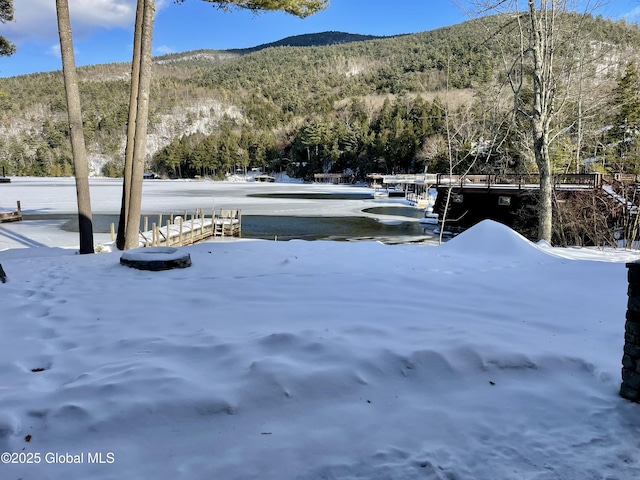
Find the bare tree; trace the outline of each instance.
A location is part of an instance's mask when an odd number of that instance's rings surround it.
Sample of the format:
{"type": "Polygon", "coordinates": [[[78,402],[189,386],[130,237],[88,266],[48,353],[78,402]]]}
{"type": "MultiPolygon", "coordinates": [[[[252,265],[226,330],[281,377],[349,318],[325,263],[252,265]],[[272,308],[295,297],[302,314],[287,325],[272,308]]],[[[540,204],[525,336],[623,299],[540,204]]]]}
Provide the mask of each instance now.
{"type": "Polygon", "coordinates": [[[136,31],[134,38],[134,58],[132,63],[131,100],[135,93],[136,99],[130,104],[128,133],[125,163],[125,175],[130,173],[130,182],[128,190],[128,198],[124,198],[122,203],[127,206],[124,248],[130,249],[139,247],[139,232],[144,166],[146,151],[146,142],[151,78],[152,70],[152,36],[155,7],[154,0],[138,0],[136,31]]]}
{"type": "Polygon", "coordinates": [[[504,14],[505,23],[515,27],[509,31],[516,36],[519,46],[515,59],[505,47],[503,55],[508,82],[513,93],[514,110],[528,124],[532,140],[533,152],[539,175],[538,238],[551,242],[553,224],[553,198],[552,167],[549,147],[554,137],[553,122],[565,104],[568,87],[576,73],[576,48],[581,44],[577,40],[581,33],[579,20],[569,15],[573,3],[569,0],[527,0],[524,12],[520,12],[520,0],[481,0],[473,3],[482,14],[492,11],[504,14]],[[562,64],[557,60],[556,54],[563,49],[562,64]]]}
{"type": "Polygon", "coordinates": [[[68,5],[68,0],[56,0],[56,6],[65,88],[75,177],[78,211],[80,254],[94,253],[92,217],[88,175],[88,163],[83,128],[78,76],[75,63],[68,5]]]}
{"type": "Polygon", "coordinates": [[[136,117],[138,109],[137,103],[140,74],[140,68],[142,51],[141,48],[142,26],[144,11],[144,1],[138,1],[137,5],[135,26],[134,33],[133,56],[131,70],[130,101],[129,108],[129,114],[127,126],[127,132],[123,178],[123,190],[117,236],[116,241],[116,247],[120,250],[124,250],[125,240],[125,233],[129,208],[132,173],[133,156],[136,124],[136,117]]]}

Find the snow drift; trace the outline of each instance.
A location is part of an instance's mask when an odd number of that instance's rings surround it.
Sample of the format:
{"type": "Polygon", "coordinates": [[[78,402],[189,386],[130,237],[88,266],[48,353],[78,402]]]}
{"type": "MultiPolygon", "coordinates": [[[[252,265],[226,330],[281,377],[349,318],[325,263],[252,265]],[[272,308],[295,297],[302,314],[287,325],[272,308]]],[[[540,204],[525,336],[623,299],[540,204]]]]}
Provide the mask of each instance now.
{"type": "Polygon", "coordinates": [[[194,262],[190,269],[155,272],[133,270],[119,265],[117,253],[81,257],[59,250],[28,258],[11,249],[0,254],[9,282],[1,286],[0,354],[0,452],[82,455],[83,463],[0,464],[1,478],[54,479],[190,478],[195,479],[523,479],[626,479],[640,477],[639,407],[618,397],[626,301],[625,254],[610,262],[566,261],[549,255],[500,224],[484,222],[441,247],[410,245],[389,246],[376,243],[218,241],[185,248],[194,262]],[[88,463],[89,454],[99,452],[113,463],[88,463]]]}

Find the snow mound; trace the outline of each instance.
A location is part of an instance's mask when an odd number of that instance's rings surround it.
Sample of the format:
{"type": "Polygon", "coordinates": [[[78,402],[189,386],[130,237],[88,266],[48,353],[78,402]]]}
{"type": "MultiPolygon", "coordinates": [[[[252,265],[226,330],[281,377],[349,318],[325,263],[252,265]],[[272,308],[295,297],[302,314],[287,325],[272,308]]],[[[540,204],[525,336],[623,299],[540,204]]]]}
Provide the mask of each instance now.
{"type": "Polygon", "coordinates": [[[507,228],[487,221],[444,246],[459,255],[421,245],[384,245],[373,242],[328,242],[211,241],[179,249],[195,259],[191,268],[170,270],[160,274],[120,267],[120,252],[81,256],[59,249],[59,255],[24,257],[21,250],[42,251],[43,247],[0,252],[0,260],[12,281],[0,286],[0,450],[18,461],[0,466],[1,479],[96,480],[133,479],[177,480],[443,479],[640,479],[640,406],[618,397],[628,284],[623,263],[530,261],[530,244],[507,228]],[[80,463],[49,463],[51,454],[85,455],[80,463]],[[525,258],[485,255],[473,249],[526,253],[525,258]],[[585,293],[598,289],[598,302],[585,302],[585,293]],[[98,454],[111,463],[101,464],[89,460],[98,454]],[[40,463],[19,463],[29,459],[39,453],[40,463]]]}
{"type": "Polygon", "coordinates": [[[493,220],[484,220],[447,242],[442,246],[460,253],[466,253],[508,256],[527,257],[549,257],[549,255],[541,248],[510,228],[500,223],[493,220]]]}

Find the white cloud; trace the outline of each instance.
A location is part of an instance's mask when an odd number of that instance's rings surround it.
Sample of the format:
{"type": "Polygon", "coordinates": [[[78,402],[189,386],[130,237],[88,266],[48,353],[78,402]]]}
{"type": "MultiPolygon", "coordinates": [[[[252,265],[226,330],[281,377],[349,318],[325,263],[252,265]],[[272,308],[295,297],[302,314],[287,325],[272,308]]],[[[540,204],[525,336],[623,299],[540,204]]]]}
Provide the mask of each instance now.
{"type": "Polygon", "coordinates": [[[640,7],[635,7],[635,8],[628,12],[621,16],[623,18],[629,21],[638,21],[640,18],[640,7]]]}
{"type": "MultiPolygon", "coordinates": [[[[54,43],[45,51],[45,55],[61,59],[61,49],[59,43],[54,43]]],[[[78,51],[75,47],[74,50],[74,56],[78,57],[78,51]]]]}
{"type": "Polygon", "coordinates": [[[46,55],[51,56],[58,58],[61,58],[61,49],[59,44],[52,44],[46,51],[46,55]]]}
{"type": "Polygon", "coordinates": [[[157,47],[156,46],[155,50],[157,54],[162,55],[170,54],[175,53],[178,51],[175,47],[166,45],[161,45],[157,47]]]}
{"type": "MultiPolygon", "coordinates": [[[[136,0],[69,0],[69,6],[73,32],[74,36],[85,36],[98,29],[125,28],[132,28],[135,17],[136,7],[136,0]]],[[[2,35],[14,41],[21,41],[36,37],[48,39],[57,37],[57,25],[55,5],[55,0],[19,0],[14,2],[14,22],[7,23],[2,26],[2,35]]],[[[157,8],[162,8],[167,4],[167,0],[158,0],[156,4],[157,8]]]]}

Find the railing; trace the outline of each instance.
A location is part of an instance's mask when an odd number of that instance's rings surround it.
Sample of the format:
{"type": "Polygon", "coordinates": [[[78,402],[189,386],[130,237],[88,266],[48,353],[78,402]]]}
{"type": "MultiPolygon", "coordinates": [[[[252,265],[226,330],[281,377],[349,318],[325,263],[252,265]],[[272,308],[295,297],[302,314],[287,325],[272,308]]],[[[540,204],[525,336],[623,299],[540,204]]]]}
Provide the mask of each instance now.
{"type": "MultiPolygon", "coordinates": [[[[489,188],[503,186],[516,186],[520,189],[525,188],[536,188],[539,184],[539,175],[535,174],[520,175],[514,174],[506,174],[502,175],[492,174],[480,174],[460,175],[438,174],[436,184],[438,186],[474,187],[473,186],[489,188]]],[[[569,186],[578,186],[595,188],[600,186],[602,182],[602,175],[598,173],[593,174],[560,174],[551,176],[554,187],[569,186]]]]}
{"type": "Polygon", "coordinates": [[[0,222],[6,222],[21,221],[23,218],[21,209],[21,205],[20,201],[17,201],[17,210],[13,211],[5,212],[0,212],[0,222]]]}
{"type": "MultiPolygon", "coordinates": [[[[222,210],[216,215],[214,211],[211,217],[205,217],[204,210],[199,210],[189,219],[186,211],[182,217],[171,215],[166,219],[166,223],[163,227],[163,216],[159,214],[157,222],[152,223],[149,229],[149,218],[144,216],[144,227],[139,233],[139,247],[158,246],[178,246],[189,245],[213,237],[241,237],[242,210],[222,210]]],[[[111,239],[115,242],[115,225],[111,223],[111,239]]]]}

